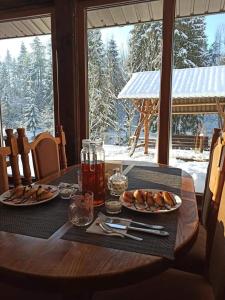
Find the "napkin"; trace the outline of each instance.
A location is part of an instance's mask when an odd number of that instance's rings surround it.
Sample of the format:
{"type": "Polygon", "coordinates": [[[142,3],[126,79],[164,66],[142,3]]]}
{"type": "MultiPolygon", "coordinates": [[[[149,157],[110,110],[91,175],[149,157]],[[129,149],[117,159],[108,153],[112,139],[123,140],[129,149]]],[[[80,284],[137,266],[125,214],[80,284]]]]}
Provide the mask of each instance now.
{"type": "MultiPolygon", "coordinates": [[[[101,220],[98,216],[94,221],[86,230],[87,233],[91,233],[103,235],[111,235],[109,234],[108,234],[102,230],[98,224],[102,219],[101,220]]],[[[123,221],[123,223],[120,223],[127,226],[130,225],[131,221],[123,221]]],[[[122,233],[126,233],[127,231],[127,229],[115,229],[118,231],[122,233]]]]}

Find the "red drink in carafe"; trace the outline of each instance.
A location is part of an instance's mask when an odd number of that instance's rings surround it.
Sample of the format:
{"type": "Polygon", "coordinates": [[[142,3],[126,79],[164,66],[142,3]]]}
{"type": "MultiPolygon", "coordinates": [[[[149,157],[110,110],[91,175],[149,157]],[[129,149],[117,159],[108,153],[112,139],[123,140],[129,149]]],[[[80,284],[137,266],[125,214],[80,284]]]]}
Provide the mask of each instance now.
{"type": "Polygon", "coordinates": [[[82,145],[83,147],[81,151],[81,160],[82,182],[82,187],[83,191],[92,191],[94,194],[94,206],[98,206],[103,204],[105,199],[105,165],[104,160],[105,162],[104,150],[102,146],[102,140],[93,141],[87,140],[82,140],[82,145]]]}
{"type": "Polygon", "coordinates": [[[93,164],[83,163],[81,164],[82,176],[82,189],[85,191],[92,191],[94,194],[94,206],[98,206],[103,204],[105,200],[105,163],[100,161],[97,161],[97,162],[93,164]]]}

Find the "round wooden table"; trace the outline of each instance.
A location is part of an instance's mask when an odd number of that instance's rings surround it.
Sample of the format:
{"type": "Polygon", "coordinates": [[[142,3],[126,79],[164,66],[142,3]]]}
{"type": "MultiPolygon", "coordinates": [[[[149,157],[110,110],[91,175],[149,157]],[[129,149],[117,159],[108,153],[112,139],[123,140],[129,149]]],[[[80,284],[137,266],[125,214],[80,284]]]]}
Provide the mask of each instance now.
{"type": "MultiPolygon", "coordinates": [[[[140,281],[161,272],[172,265],[172,262],[164,258],[119,250],[75,242],[68,241],[60,239],[70,225],[67,223],[47,240],[4,232],[0,232],[0,278],[19,285],[33,288],[43,286],[49,289],[72,292],[93,291],[97,290],[117,287],[140,281]]],[[[195,240],[198,229],[198,212],[196,203],[194,187],[192,178],[183,171],[182,176],[181,194],[183,201],[178,214],[178,224],[176,240],[175,253],[181,255],[189,249],[195,240]]],[[[41,181],[46,183],[51,181],[71,170],[71,168],[41,181]]]]}

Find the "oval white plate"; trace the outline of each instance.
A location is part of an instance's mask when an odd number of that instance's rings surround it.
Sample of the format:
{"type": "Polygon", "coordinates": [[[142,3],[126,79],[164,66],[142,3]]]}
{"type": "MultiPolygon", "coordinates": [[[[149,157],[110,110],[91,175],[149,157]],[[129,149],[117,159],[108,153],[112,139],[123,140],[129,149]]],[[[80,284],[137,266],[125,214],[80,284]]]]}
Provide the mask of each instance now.
{"type": "Polygon", "coordinates": [[[53,192],[53,193],[52,197],[40,201],[36,201],[27,203],[26,202],[22,203],[13,203],[13,202],[9,200],[8,202],[6,199],[8,196],[9,198],[14,189],[7,191],[4,193],[0,195],[0,202],[4,204],[4,205],[15,206],[30,206],[37,205],[48,202],[55,198],[59,193],[58,189],[56,186],[50,185],[40,184],[38,185],[31,185],[34,186],[41,186],[45,189],[51,187],[51,192],[53,192]]]}
{"type": "MultiPolygon", "coordinates": [[[[181,198],[177,195],[173,193],[169,192],[170,193],[174,196],[176,201],[176,205],[175,206],[170,208],[171,209],[161,209],[153,211],[149,210],[151,209],[139,208],[132,203],[128,203],[124,201],[122,196],[121,194],[120,199],[121,201],[123,206],[134,211],[138,211],[138,212],[154,214],[163,213],[167,213],[176,210],[181,206],[182,202],[181,198]]],[[[141,189],[139,190],[146,191],[150,191],[154,193],[159,192],[159,191],[163,192],[162,190],[150,189],[141,189]]],[[[131,190],[128,192],[133,192],[136,190],[131,190]]]]}

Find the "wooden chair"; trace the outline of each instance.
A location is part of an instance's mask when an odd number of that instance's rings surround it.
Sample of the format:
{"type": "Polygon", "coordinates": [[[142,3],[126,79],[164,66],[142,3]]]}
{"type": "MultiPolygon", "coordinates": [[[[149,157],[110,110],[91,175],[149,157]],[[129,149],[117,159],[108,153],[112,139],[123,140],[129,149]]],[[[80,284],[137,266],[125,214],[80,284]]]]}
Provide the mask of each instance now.
{"type": "Polygon", "coordinates": [[[8,190],[9,188],[8,176],[7,171],[7,158],[11,153],[10,147],[0,147],[0,194],[1,194],[8,190]]]}
{"type": "Polygon", "coordinates": [[[21,155],[22,164],[23,164],[24,177],[27,183],[31,183],[32,181],[30,164],[29,159],[29,153],[32,153],[33,164],[35,176],[35,179],[38,180],[46,177],[58,171],[67,167],[67,162],[65,148],[66,143],[65,136],[63,130],[61,125],[57,133],[57,137],[53,137],[52,135],[47,132],[40,133],[34,140],[33,142],[29,143],[27,138],[25,134],[25,128],[17,128],[18,136],[18,144],[19,152],[21,155]]]}
{"type": "Polygon", "coordinates": [[[6,129],[7,138],[5,142],[6,143],[6,147],[0,147],[0,194],[1,194],[9,189],[9,177],[12,179],[12,183],[15,187],[21,184],[21,178],[19,170],[18,158],[19,152],[18,154],[17,139],[13,133],[13,129],[6,129]],[[12,176],[8,175],[7,168],[9,164],[10,169],[11,167],[12,176]]]}
{"type": "MultiPolygon", "coordinates": [[[[101,300],[105,299],[110,300],[118,299],[129,300],[144,300],[148,299],[167,300],[224,300],[225,298],[225,184],[224,181],[222,191],[220,194],[220,205],[216,221],[215,230],[210,257],[206,267],[207,271],[205,276],[190,273],[179,270],[171,269],[145,281],[138,284],[118,289],[96,293],[92,300],[101,300]]],[[[220,168],[223,168],[225,164],[225,151],[222,152],[221,159],[220,168]]]]}
{"type": "Polygon", "coordinates": [[[201,219],[201,223],[199,227],[199,233],[197,239],[190,252],[186,255],[185,259],[178,257],[175,264],[175,267],[182,270],[195,273],[202,274],[205,272],[205,262],[209,260],[213,237],[215,232],[216,221],[220,202],[221,194],[225,176],[225,166],[219,167],[223,153],[225,152],[225,133],[222,133],[221,130],[215,130],[212,142],[210,157],[206,180],[202,210],[201,219]]]}

